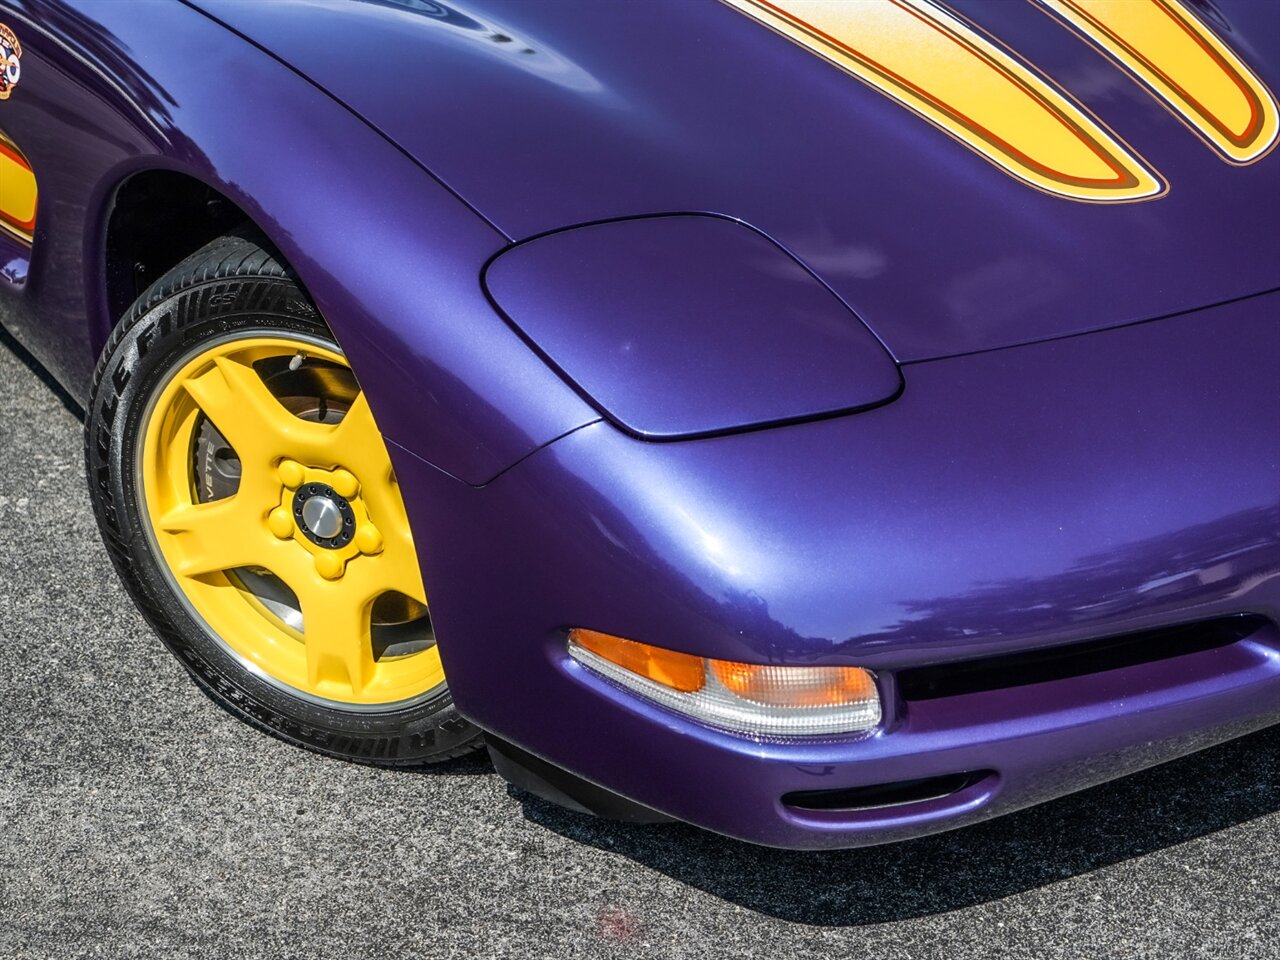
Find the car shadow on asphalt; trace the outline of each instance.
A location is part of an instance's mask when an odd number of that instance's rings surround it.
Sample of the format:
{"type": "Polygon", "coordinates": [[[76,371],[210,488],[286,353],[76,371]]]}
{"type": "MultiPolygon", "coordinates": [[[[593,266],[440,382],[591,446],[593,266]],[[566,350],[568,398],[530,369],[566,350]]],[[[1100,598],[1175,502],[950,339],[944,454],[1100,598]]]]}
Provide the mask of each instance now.
{"type": "Polygon", "coordinates": [[[818,926],[856,926],[923,917],[997,900],[1190,841],[1280,810],[1280,778],[1277,773],[1279,726],[1046,804],[953,832],[887,846],[832,852],[795,852],[758,847],[683,825],[633,825],[605,821],[570,812],[512,788],[527,819],[572,840],[619,854],[688,885],[767,916],[818,926]]]}
{"type": "Polygon", "coordinates": [[[11,352],[58,400],[63,406],[78,419],[84,420],[84,409],[70,393],[60,385],[29,351],[16,340],[4,327],[0,325],[0,348],[11,352]]]}
{"type": "Polygon", "coordinates": [[[412,767],[406,768],[432,776],[487,776],[496,775],[493,765],[488,756],[487,751],[477,750],[433,764],[427,767],[412,767]]]}

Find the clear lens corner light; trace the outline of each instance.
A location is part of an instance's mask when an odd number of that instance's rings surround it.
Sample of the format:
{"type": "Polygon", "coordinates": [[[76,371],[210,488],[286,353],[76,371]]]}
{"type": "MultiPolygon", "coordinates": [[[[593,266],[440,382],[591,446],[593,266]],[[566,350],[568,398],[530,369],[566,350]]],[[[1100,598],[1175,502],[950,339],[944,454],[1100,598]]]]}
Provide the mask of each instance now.
{"type": "Polygon", "coordinates": [[[568,655],[589,669],[654,702],[713,727],[760,737],[799,737],[866,732],[875,728],[881,720],[881,702],[872,673],[862,668],[818,666],[810,667],[767,666],[701,658],[577,627],[569,632],[568,655]]]}

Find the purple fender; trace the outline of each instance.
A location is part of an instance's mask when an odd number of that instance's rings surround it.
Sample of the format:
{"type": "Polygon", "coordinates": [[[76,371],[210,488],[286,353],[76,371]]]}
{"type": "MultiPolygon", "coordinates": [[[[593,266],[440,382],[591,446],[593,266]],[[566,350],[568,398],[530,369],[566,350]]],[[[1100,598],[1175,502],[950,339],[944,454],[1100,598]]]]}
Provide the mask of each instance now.
{"type": "Polygon", "coordinates": [[[295,73],[182,3],[0,3],[0,18],[21,34],[24,49],[22,85],[4,107],[0,122],[29,158],[40,185],[40,210],[29,272],[21,289],[0,289],[0,318],[76,397],[84,396],[94,364],[114,321],[106,307],[102,241],[114,194],[134,173],[158,168],[179,171],[213,186],[242,208],[282,250],[335,332],[367,391],[384,434],[468,482],[481,483],[539,446],[599,416],[533,354],[491,307],[478,283],[482,265],[509,241],[401,151],[295,73]]]}

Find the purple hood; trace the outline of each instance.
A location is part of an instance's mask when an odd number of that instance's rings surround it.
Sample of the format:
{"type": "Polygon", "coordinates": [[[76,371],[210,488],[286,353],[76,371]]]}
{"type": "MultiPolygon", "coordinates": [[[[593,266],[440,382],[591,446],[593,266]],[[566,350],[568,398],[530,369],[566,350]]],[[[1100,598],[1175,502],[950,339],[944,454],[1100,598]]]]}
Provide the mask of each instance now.
{"type": "MultiPolygon", "coordinates": [[[[542,2],[367,0],[360,2],[200,0],[205,10],[303,73],[383,132],[514,240],[592,220],[666,212],[713,212],[747,221],[789,250],[831,286],[904,362],[983,350],[1164,316],[1280,286],[1280,152],[1239,168],[1225,162],[1128,75],[1030,2],[952,2],[950,6],[1056,82],[1132,146],[1170,184],[1167,195],[1149,202],[1089,204],[1047,195],[1025,186],[888,98],[718,2],[561,0],[542,2]]],[[[1265,3],[1187,0],[1273,90],[1280,90],[1280,17],[1265,3]]]]}

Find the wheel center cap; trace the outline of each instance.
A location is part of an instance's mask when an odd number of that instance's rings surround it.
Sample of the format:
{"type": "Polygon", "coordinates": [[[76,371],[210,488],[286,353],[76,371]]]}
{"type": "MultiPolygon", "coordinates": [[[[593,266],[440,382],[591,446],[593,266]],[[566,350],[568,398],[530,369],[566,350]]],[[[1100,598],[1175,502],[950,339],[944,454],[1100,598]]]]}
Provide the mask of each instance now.
{"type": "Polygon", "coordinates": [[[342,530],[342,515],[337,503],[325,495],[318,495],[307,500],[303,506],[302,520],[305,526],[318,537],[327,539],[336,536],[342,530]]]}
{"type": "Polygon", "coordinates": [[[321,483],[308,483],[298,489],[293,502],[293,514],[298,527],[309,540],[319,546],[331,549],[338,549],[350,543],[355,533],[355,518],[350,504],[329,485],[321,483]]]}

